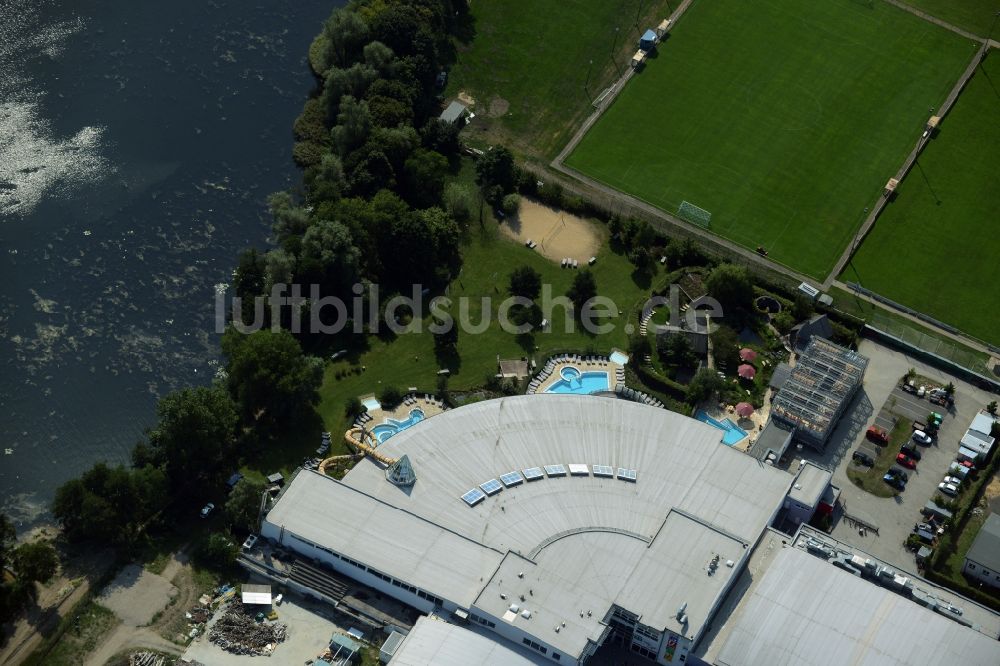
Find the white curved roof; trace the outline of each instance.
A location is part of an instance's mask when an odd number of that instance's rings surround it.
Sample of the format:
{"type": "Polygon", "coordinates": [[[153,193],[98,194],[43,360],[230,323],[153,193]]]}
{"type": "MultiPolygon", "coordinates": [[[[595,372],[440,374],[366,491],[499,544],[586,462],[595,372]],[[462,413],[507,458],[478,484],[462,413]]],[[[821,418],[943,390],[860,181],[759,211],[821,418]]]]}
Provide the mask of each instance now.
{"type": "Polygon", "coordinates": [[[751,460],[745,455],[719,443],[719,430],[683,415],[622,400],[584,396],[542,394],[492,400],[461,407],[426,420],[392,437],[379,448],[388,456],[408,455],[419,480],[408,494],[385,482],[383,467],[367,459],[358,465],[343,479],[346,484],[494,548],[528,554],[549,536],[584,527],[613,527],[652,539],[671,508],[679,508],[746,540],[754,540],[777,507],[776,495],[783,496],[789,486],[789,475],[751,460]],[[546,478],[505,489],[470,508],[460,499],[464,493],[507,472],[558,463],[565,466],[576,463],[636,469],[636,483],[593,476],[546,478]]]}
{"type": "Polygon", "coordinates": [[[510,602],[499,594],[525,594],[536,619],[515,619],[521,628],[572,655],[601,636],[603,618],[613,603],[641,616],[645,624],[690,636],[698,634],[734,570],[723,565],[729,559],[739,562],[779,509],[793,477],[719,443],[718,430],[686,416],[622,400],[602,397],[546,394],[506,398],[467,405],[426,420],[392,437],[379,448],[389,456],[408,455],[418,481],[405,489],[386,482],[383,466],[364,459],[340,482],[314,473],[300,473],[269,513],[266,521],[468,609],[474,605],[499,618],[510,602]],[[592,475],[548,477],[503,489],[470,507],[461,495],[508,472],[553,464],[603,465],[637,470],[635,482],[592,475]],[[722,566],[711,574],[706,572],[713,555],[722,555],[722,566]],[[684,626],[673,619],[680,604],[688,604],[684,626]],[[556,619],[567,625],[554,633],[556,619]]]}

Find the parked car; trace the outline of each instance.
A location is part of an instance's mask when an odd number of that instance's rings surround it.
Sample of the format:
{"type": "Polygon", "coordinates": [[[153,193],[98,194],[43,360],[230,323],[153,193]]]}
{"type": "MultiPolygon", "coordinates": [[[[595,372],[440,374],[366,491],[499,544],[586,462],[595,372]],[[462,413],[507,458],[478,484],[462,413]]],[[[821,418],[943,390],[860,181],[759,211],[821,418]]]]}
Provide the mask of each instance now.
{"type": "Polygon", "coordinates": [[[884,445],[888,443],[889,437],[887,431],[877,426],[872,425],[866,430],[866,437],[867,439],[876,443],[884,445]]]}
{"type": "Polygon", "coordinates": [[[919,397],[924,397],[927,391],[926,387],[922,385],[917,389],[916,395],[919,397]]]}
{"type": "Polygon", "coordinates": [[[960,460],[956,460],[957,463],[971,470],[974,469],[974,465],[973,461],[966,459],[962,459],[960,460]]]}
{"type": "Polygon", "coordinates": [[[928,420],[936,426],[940,426],[943,421],[943,417],[940,413],[934,412],[930,412],[928,420]]]}
{"type": "Polygon", "coordinates": [[[900,477],[905,481],[908,481],[908,474],[903,468],[893,465],[888,472],[889,473],[895,476],[900,477]]]}
{"type": "Polygon", "coordinates": [[[954,476],[945,476],[942,482],[953,485],[957,487],[961,487],[962,479],[954,476]]]}
{"type": "Polygon", "coordinates": [[[853,460],[864,465],[870,466],[874,466],[874,457],[868,452],[860,449],[853,451],[852,458],[853,460]]]}
{"type": "Polygon", "coordinates": [[[949,399],[947,395],[931,395],[929,398],[930,402],[937,405],[946,407],[949,403],[949,399]]]}
{"type": "Polygon", "coordinates": [[[200,514],[201,518],[206,518],[214,511],[215,507],[214,503],[209,502],[202,508],[200,514]]]}
{"type": "Polygon", "coordinates": [[[916,469],[916,461],[905,454],[901,453],[897,455],[896,460],[899,464],[907,468],[912,469],[916,469]]]}
{"type": "Polygon", "coordinates": [[[905,445],[901,447],[900,451],[904,453],[910,457],[920,461],[922,457],[922,455],[916,447],[905,445]]]}
{"type": "Polygon", "coordinates": [[[950,496],[954,496],[958,494],[958,487],[953,484],[942,482],[938,484],[938,490],[942,493],[950,496]]]}
{"type": "Polygon", "coordinates": [[[887,473],[883,476],[883,480],[891,487],[899,491],[904,491],[906,486],[906,482],[900,477],[891,474],[891,473],[887,473]]]}
{"type": "Polygon", "coordinates": [[[915,430],[912,434],[912,440],[918,443],[926,446],[931,444],[933,442],[933,438],[928,435],[927,433],[921,430],[915,430]]]}
{"type": "Polygon", "coordinates": [[[901,387],[905,392],[910,393],[916,393],[916,389],[915,385],[911,382],[904,382],[901,387]]]}

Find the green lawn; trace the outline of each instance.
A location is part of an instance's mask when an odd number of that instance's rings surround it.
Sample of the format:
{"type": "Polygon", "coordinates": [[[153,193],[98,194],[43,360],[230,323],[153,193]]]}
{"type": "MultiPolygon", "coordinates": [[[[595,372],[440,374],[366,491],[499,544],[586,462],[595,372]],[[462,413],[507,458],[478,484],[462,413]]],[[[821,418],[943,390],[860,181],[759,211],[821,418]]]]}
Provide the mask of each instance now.
{"type": "Polygon", "coordinates": [[[900,417],[890,434],[890,442],[885,447],[875,446],[880,452],[872,468],[852,462],[847,469],[847,476],[857,486],[870,493],[879,497],[891,497],[897,495],[898,491],[888,485],[883,479],[886,472],[894,465],[901,446],[909,440],[911,431],[911,423],[900,417]]]}
{"type": "MultiPolygon", "coordinates": [[[[540,363],[554,350],[609,352],[612,347],[626,348],[628,336],[625,332],[626,319],[648,295],[648,288],[640,287],[632,277],[633,267],[624,256],[613,254],[605,243],[597,255],[597,264],[592,267],[599,293],[610,298],[624,314],[613,321],[614,330],[607,334],[592,336],[581,331],[565,332],[561,318],[552,318],[551,330],[526,337],[516,336],[503,331],[497,321],[497,307],[505,297],[510,272],[520,265],[531,265],[543,275],[543,284],[551,284],[553,297],[564,295],[578,271],[566,269],[500,234],[495,222],[490,221],[482,229],[475,225],[463,250],[464,264],[460,276],[451,284],[447,295],[457,304],[460,297],[469,297],[468,320],[474,324],[483,321],[482,297],[492,298],[489,327],[479,335],[460,331],[458,347],[459,361],[439,361],[435,356],[433,337],[428,333],[405,333],[390,339],[370,336],[368,350],[350,360],[338,361],[328,366],[321,391],[322,401],[318,409],[327,429],[335,433],[343,432],[347,425],[344,415],[344,403],[349,397],[378,392],[388,384],[404,390],[414,385],[422,392],[437,392],[437,370],[447,366],[451,371],[449,390],[463,390],[482,386],[490,375],[496,374],[496,357],[517,358],[526,355],[535,357],[540,363]],[[363,366],[367,369],[358,373],[353,370],[363,366]]],[[[457,322],[460,316],[457,305],[449,310],[457,322]]]]}
{"type": "Polygon", "coordinates": [[[1000,309],[1000,265],[997,261],[1000,244],[996,231],[1000,199],[997,177],[1000,167],[1000,54],[993,52],[987,57],[940,128],[940,133],[927,147],[914,168],[899,186],[897,199],[888,206],[842,276],[844,280],[859,281],[865,287],[953,325],[971,335],[993,343],[1000,343],[1000,333],[991,314],[1000,309]]]}
{"type": "Polygon", "coordinates": [[[667,7],[679,4],[662,0],[505,0],[471,2],[471,11],[475,19],[475,38],[469,46],[459,46],[459,60],[450,72],[447,97],[454,97],[461,90],[474,97],[476,118],[463,132],[463,138],[477,142],[502,142],[518,152],[546,159],[554,157],[593,108],[590,103],[623,71],[635,49],[639,34],[669,14],[667,7]]]}
{"type": "Polygon", "coordinates": [[[923,130],[930,108],[941,103],[976,50],[974,43],[885,3],[866,4],[847,0],[808,1],[804,0],[696,0],[658,53],[633,80],[566,161],[569,166],[673,213],[684,200],[711,211],[713,231],[748,247],[765,246],[773,259],[817,278],[824,278],[864,217],[864,208],[873,202],[923,130]]]}
{"type": "MultiPolygon", "coordinates": [[[[1000,9],[1000,2],[996,0],[904,0],[908,4],[956,26],[981,36],[985,37],[993,24],[996,14],[1000,9]]],[[[993,39],[997,38],[997,33],[993,32],[993,39]]]]}

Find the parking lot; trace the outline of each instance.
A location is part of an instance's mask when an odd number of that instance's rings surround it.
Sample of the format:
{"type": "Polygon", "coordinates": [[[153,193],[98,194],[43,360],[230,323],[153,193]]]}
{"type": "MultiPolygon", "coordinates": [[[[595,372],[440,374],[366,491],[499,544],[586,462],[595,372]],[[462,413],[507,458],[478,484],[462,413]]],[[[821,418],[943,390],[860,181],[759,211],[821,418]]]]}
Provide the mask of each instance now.
{"type": "Polygon", "coordinates": [[[858,350],[870,359],[863,386],[832,436],[824,453],[820,454],[804,449],[796,455],[834,470],[833,483],[842,489],[841,500],[846,513],[878,528],[876,532],[861,529],[856,524],[842,518],[836,523],[832,535],[843,542],[867,551],[879,558],[906,570],[915,571],[916,567],[913,554],[905,549],[904,543],[916,523],[924,521],[919,510],[937,493],[937,487],[957,453],[959,441],[975,415],[996,396],[970,385],[892,349],[863,339],[858,350]],[[865,430],[873,423],[890,430],[892,422],[886,422],[886,413],[891,412],[908,421],[924,421],[931,410],[944,415],[937,439],[932,445],[919,447],[923,457],[914,470],[908,470],[909,480],[905,491],[892,498],[879,498],[860,489],[849,480],[845,471],[852,464],[851,453],[865,438],[865,430]],[[912,366],[919,374],[939,381],[942,385],[951,381],[956,385],[955,403],[950,411],[899,389],[900,379],[912,366]]]}

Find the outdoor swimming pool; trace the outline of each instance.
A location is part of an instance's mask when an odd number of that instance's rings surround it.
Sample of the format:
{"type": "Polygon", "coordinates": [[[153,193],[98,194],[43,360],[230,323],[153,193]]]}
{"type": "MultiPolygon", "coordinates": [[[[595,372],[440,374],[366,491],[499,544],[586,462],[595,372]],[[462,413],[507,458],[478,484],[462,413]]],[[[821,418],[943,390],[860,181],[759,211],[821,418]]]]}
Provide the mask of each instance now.
{"type": "Polygon", "coordinates": [[[723,435],[722,442],[728,446],[732,446],[744,438],[748,436],[748,433],[740,428],[731,420],[727,418],[723,421],[719,421],[711,417],[703,411],[697,411],[695,418],[698,420],[713,426],[723,431],[723,435]]]}
{"type": "Polygon", "coordinates": [[[371,431],[373,435],[380,444],[399,432],[411,427],[425,418],[424,412],[418,408],[411,410],[408,418],[402,421],[390,418],[385,419],[383,423],[373,427],[371,431]]]}
{"type": "Polygon", "coordinates": [[[588,394],[608,390],[609,386],[608,372],[598,371],[581,372],[578,368],[567,366],[560,370],[561,379],[546,389],[545,393],[570,394],[588,394]]]}

